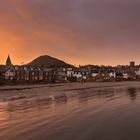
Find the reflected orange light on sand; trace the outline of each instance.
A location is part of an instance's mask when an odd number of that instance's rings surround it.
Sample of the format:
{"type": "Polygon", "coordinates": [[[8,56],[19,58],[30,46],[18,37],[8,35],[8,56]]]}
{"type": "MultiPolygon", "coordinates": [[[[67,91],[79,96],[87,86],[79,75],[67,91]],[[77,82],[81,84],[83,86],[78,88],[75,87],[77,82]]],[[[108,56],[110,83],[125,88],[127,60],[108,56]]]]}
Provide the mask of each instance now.
{"type": "Polygon", "coordinates": [[[7,105],[7,103],[0,102],[0,121],[3,121],[8,119],[8,115],[6,111],[5,112],[7,105]]]}
{"type": "Polygon", "coordinates": [[[7,119],[8,117],[6,112],[0,112],[0,121],[8,120],[7,119]]]}

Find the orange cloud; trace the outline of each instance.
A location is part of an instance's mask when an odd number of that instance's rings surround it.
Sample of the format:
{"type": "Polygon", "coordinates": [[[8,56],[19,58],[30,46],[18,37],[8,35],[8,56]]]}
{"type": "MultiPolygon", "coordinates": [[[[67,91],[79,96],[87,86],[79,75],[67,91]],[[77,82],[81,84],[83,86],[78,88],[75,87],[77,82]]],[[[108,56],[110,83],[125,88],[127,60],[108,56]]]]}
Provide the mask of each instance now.
{"type": "Polygon", "coordinates": [[[55,0],[51,1],[47,0],[2,0],[0,7],[0,47],[0,62],[5,64],[5,60],[8,54],[10,54],[14,64],[19,64],[23,62],[27,63],[37,56],[46,54],[54,56],[73,64],[110,64],[114,65],[115,64],[126,63],[132,59],[140,59],[138,51],[140,51],[139,46],[140,43],[139,38],[139,25],[140,21],[137,17],[137,13],[139,12],[139,7],[134,4],[127,3],[124,5],[119,0],[117,2],[113,1],[109,1],[105,2],[103,0],[99,1],[87,0],[80,1],[70,0],[72,1],[60,0],[61,1],[55,0]],[[104,6],[100,3],[104,2],[104,6]]]}

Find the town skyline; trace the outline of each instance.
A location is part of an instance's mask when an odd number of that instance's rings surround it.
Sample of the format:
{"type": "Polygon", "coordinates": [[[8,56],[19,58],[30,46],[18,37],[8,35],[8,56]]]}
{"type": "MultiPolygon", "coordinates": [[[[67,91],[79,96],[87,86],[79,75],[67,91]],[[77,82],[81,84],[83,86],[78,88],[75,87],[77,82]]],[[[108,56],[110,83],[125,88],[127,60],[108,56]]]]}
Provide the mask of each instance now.
{"type": "Polygon", "coordinates": [[[56,58],[46,55],[41,56],[26,65],[14,65],[11,60],[10,55],[8,55],[5,65],[0,65],[0,79],[2,83],[0,84],[5,84],[3,83],[8,82],[12,83],[13,81],[18,83],[19,82],[26,82],[24,83],[31,82],[41,82],[54,83],[59,82],[57,83],[66,82],[81,82],[88,81],[86,82],[99,81],[124,81],[129,80],[127,81],[136,80],[140,80],[140,65],[136,65],[134,61],[131,61],[129,65],[121,66],[106,66],[88,65],[80,66],[76,67],[56,58]]]}
{"type": "Polygon", "coordinates": [[[64,58],[61,56],[55,56],[48,54],[43,54],[43,53],[39,55],[36,55],[32,57],[26,58],[21,57],[23,58],[21,58],[14,55],[11,55],[10,53],[6,53],[8,54],[5,54],[3,58],[0,59],[0,64],[5,64],[7,58],[9,54],[10,57],[11,57],[13,64],[18,65],[27,64],[31,62],[33,60],[40,56],[46,55],[62,60],[68,63],[76,66],[83,65],[100,65],[98,66],[102,65],[109,66],[126,65],[129,65],[129,62],[135,62],[136,65],[139,65],[140,63],[140,61],[132,59],[128,59],[128,62],[127,60],[125,64],[125,62],[123,63],[100,63],[94,62],[93,64],[91,60],[90,62],[92,63],[90,63],[87,61],[86,63],[80,62],[82,63],[77,63],[72,61],[68,59],[68,60],[64,58]],[[27,62],[26,60],[27,58],[27,62]]]}
{"type": "Polygon", "coordinates": [[[105,66],[110,66],[115,67],[120,65],[121,66],[127,66],[131,65],[132,62],[132,65],[136,66],[134,65],[140,65],[140,63],[136,63],[136,61],[132,60],[134,61],[130,61],[125,64],[110,65],[100,64],[93,64],[89,63],[85,64],[76,64],[78,65],[69,63],[68,62],[62,59],[58,58],[54,56],[46,55],[41,55],[34,58],[33,58],[28,62],[27,63],[22,61],[22,62],[18,64],[14,63],[10,54],[9,53],[6,57],[4,62],[2,64],[0,61],[0,64],[5,65],[7,61],[7,59],[10,59],[10,63],[12,63],[14,65],[25,65],[32,62],[34,60],[38,58],[43,56],[47,56],[57,59],[61,61],[64,61],[66,63],[77,67],[86,65],[90,65],[105,66]]]}

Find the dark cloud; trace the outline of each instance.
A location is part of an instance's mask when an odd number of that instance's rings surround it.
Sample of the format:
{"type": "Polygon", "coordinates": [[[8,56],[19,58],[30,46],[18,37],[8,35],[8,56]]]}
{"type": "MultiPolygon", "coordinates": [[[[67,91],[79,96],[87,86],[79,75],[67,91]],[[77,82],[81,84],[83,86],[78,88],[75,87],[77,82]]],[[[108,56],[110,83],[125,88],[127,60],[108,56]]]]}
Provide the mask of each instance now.
{"type": "MultiPolygon", "coordinates": [[[[125,63],[131,59],[140,59],[139,55],[140,35],[140,20],[139,16],[140,12],[140,2],[137,0],[82,0],[13,0],[15,1],[7,0],[2,0],[0,4],[0,29],[5,33],[12,38],[19,37],[20,42],[16,43],[21,46],[15,48],[20,48],[16,54],[19,58],[21,56],[21,52],[26,52],[27,47],[31,52],[32,50],[32,55],[26,55],[21,57],[28,58],[24,61],[27,61],[33,57],[44,53],[48,53],[55,56],[66,60],[72,63],[87,63],[110,64],[125,63]],[[71,57],[71,60],[68,59],[71,57]]],[[[7,45],[7,51],[10,46],[10,45],[11,44],[7,45]]],[[[17,40],[14,40],[15,45],[17,40]]]]}

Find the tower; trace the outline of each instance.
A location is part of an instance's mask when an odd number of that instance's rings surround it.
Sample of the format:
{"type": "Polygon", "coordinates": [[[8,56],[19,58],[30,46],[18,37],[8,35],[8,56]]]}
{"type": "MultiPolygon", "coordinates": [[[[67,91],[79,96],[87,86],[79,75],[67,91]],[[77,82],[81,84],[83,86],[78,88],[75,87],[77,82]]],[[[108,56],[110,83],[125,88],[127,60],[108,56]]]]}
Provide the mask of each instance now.
{"type": "Polygon", "coordinates": [[[6,61],[6,66],[11,66],[12,64],[9,54],[6,61]]]}
{"type": "Polygon", "coordinates": [[[134,67],[135,66],[135,62],[133,61],[130,62],[130,67],[134,67]]]}

